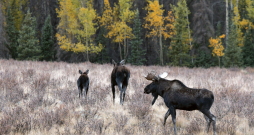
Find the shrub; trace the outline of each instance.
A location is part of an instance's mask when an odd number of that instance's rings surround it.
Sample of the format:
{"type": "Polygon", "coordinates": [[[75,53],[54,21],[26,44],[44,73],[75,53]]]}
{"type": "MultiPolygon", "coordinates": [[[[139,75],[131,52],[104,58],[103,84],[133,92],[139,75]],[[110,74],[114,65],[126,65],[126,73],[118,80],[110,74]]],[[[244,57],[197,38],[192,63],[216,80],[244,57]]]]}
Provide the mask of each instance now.
{"type": "Polygon", "coordinates": [[[114,114],[114,117],[116,121],[115,126],[116,131],[119,133],[121,130],[122,132],[129,119],[128,117],[122,114],[114,114]]]}
{"type": "Polygon", "coordinates": [[[133,115],[140,119],[143,119],[149,114],[152,100],[149,96],[151,95],[145,95],[141,93],[137,92],[138,93],[133,94],[131,97],[132,102],[128,104],[129,112],[133,115]]]}

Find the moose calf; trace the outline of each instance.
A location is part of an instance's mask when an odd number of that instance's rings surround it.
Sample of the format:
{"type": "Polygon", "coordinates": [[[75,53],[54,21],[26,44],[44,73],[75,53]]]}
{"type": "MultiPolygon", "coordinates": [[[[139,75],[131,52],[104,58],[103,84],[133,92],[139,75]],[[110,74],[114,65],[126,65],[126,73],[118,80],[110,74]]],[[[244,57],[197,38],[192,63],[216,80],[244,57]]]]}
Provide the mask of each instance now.
{"type": "Polygon", "coordinates": [[[163,98],[166,105],[169,108],[164,118],[164,125],[165,127],[166,120],[171,113],[173,123],[174,125],[174,133],[177,134],[176,129],[176,109],[191,111],[194,110],[198,110],[203,113],[207,122],[207,131],[208,133],[211,122],[213,122],[213,131],[214,135],[216,135],[216,118],[210,111],[210,109],[214,101],[214,96],[212,92],[206,89],[194,89],[186,87],[181,81],[177,80],[172,80],[172,81],[164,79],[162,79],[168,75],[165,71],[162,75],[157,76],[156,77],[154,73],[149,73],[145,78],[148,80],[152,80],[153,82],[146,86],[143,93],[147,94],[152,93],[152,94],[154,98],[152,102],[152,106],[154,104],[159,94],[162,98],[163,98]]]}
{"type": "Polygon", "coordinates": [[[81,94],[82,97],[83,95],[83,89],[86,90],[86,95],[87,97],[87,93],[89,88],[89,79],[88,74],[89,70],[85,71],[87,72],[82,72],[80,69],[79,72],[81,74],[78,80],[77,79],[77,84],[79,91],[79,99],[81,94]]]}
{"type": "Polygon", "coordinates": [[[130,77],[130,72],[128,68],[122,65],[126,64],[125,63],[125,60],[123,60],[119,63],[116,63],[113,59],[112,61],[114,65],[114,68],[111,75],[111,84],[113,96],[113,102],[115,102],[115,85],[117,85],[120,91],[120,104],[122,105],[124,101],[125,96],[125,92],[127,88],[129,79],[130,77]]]}

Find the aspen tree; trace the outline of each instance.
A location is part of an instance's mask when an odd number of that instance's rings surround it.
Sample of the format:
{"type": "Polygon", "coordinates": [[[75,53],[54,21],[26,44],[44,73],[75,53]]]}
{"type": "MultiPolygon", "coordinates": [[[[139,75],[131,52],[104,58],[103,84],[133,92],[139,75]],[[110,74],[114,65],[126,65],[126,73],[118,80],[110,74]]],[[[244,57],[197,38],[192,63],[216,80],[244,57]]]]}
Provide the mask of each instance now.
{"type": "Polygon", "coordinates": [[[168,12],[168,16],[165,17],[163,16],[164,10],[162,9],[163,5],[159,5],[159,1],[157,0],[151,1],[149,0],[148,3],[149,3],[145,9],[149,12],[148,13],[144,19],[145,19],[144,29],[145,28],[151,31],[147,34],[147,37],[158,37],[159,39],[159,52],[160,64],[163,65],[163,58],[162,41],[162,37],[166,38],[164,39],[170,38],[175,34],[173,30],[174,28],[173,21],[174,23],[174,18],[172,12],[168,12]],[[164,22],[166,21],[167,23],[164,22]]]}

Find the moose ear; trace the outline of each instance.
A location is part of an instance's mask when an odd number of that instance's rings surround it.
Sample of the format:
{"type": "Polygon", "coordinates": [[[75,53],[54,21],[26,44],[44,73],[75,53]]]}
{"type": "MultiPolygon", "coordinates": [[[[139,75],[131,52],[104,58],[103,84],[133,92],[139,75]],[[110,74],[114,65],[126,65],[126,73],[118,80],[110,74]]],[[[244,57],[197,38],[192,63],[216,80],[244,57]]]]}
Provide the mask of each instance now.
{"type": "Polygon", "coordinates": [[[117,64],[112,58],[112,62],[115,66],[117,64]]]}
{"type": "Polygon", "coordinates": [[[159,78],[163,78],[167,77],[168,73],[166,72],[165,72],[161,74],[160,73],[159,78]]]}
{"type": "Polygon", "coordinates": [[[125,64],[125,60],[123,59],[120,63],[120,65],[124,65],[125,64]]]}
{"type": "Polygon", "coordinates": [[[86,70],[87,75],[89,72],[89,70],[86,70]]]}
{"type": "Polygon", "coordinates": [[[82,74],[82,72],[83,71],[79,70],[79,73],[82,74]]]}

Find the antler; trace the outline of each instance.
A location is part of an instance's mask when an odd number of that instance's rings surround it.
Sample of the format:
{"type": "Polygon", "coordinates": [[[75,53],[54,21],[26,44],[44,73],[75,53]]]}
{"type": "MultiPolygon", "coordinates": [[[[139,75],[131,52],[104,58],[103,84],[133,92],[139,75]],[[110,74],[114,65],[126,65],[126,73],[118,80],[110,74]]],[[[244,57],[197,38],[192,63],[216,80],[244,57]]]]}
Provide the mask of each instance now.
{"type": "Polygon", "coordinates": [[[148,80],[153,80],[151,81],[158,80],[160,79],[154,74],[156,73],[152,72],[150,74],[149,72],[147,76],[143,76],[148,80]]]}

